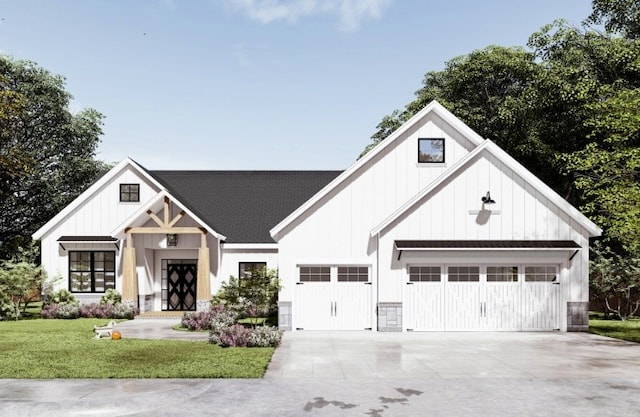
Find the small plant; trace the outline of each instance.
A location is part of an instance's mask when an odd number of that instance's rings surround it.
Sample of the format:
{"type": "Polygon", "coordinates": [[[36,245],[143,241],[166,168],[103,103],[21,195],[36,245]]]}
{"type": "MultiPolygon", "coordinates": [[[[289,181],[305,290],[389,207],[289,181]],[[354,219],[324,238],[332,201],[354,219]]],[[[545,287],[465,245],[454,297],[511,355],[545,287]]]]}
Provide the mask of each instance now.
{"type": "Polygon", "coordinates": [[[105,293],[100,299],[100,304],[103,305],[107,304],[112,305],[120,304],[122,301],[121,295],[114,289],[107,289],[105,293]]]}
{"type": "Polygon", "coordinates": [[[247,347],[275,347],[279,346],[283,333],[284,332],[275,327],[271,326],[258,326],[252,329],[248,339],[247,347]]]}
{"type": "Polygon", "coordinates": [[[69,304],[48,304],[42,308],[41,313],[41,318],[52,319],[75,319],[80,317],[79,307],[77,305],[69,304]]]}
{"type": "Polygon", "coordinates": [[[229,327],[225,327],[217,334],[212,333],[210,337],[210,342],[217,344],[222,347],[246,347],[251,333],[251,330],[239,324],[235,324],[229,327]]]}
{"type": "Polygon", "coordinates": [[[211,306],[209,310],[196,312],[185,313],[181,321],[181,327],[194,331],[209,330],[211,329],[213,325],[217,328],[233,325],[236,321],[238,316],[235,312],[229,310],[223,305],[219,304],[211,306]]]}
{"type": "Polygon", "coordinates": [[[71,292],[65,289],[61,289],[51,293],[47,300],[47,304],[68,305],[78,306],[79,302],[71,292]]]}

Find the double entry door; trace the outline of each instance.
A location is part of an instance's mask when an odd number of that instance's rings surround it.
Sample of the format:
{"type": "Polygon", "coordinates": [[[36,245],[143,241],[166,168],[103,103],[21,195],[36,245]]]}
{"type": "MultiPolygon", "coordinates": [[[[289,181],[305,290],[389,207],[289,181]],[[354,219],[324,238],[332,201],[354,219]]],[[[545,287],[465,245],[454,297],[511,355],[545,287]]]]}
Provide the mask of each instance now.
{"type": "Polygon", "coordinates": [[[365,266],[299,266],[295,291],[294,310],[293,314],[295,327],[300,330],[358,330],[371,329],[372,315],[371,305],[372,287],[369,274],[369,268],[365,266]]]}
{"type": "Polygon", "coordinates": [[[405,294],[407,313],[406,329],[411,330],[458,331],[465,330],[553,330],[559,327],[559,316],[557,267],[552,265],[491,265],[483,266],[467,265],[463,266],[451,265],[408,266],[408,277],[405,294]]]}
{"type": "Polygon", "coordinates": [[[170,311],[196,311],[197,277],[197,260],[189,259],[179,259],[177,260],[162,260],[162,296],[163,310],[170,311]]]}

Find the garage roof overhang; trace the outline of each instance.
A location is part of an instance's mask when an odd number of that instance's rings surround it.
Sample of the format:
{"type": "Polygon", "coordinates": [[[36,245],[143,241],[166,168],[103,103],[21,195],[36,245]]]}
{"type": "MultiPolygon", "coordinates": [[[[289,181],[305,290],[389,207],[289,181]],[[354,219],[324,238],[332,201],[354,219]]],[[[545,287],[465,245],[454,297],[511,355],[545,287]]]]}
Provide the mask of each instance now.
{"type": "Polygon", "coordinates": [[[449,251],[454,250],[488,250],[492,251],[499,250],[511,251],[516,250],[523,250],[527,251],[534,250],[573,250],[574,252],[570,259],[572,259],[581,247],[575,242],[571,240],[394,240],[394,248],[399,251],[398,260],[400,259],[403,251],[433,251],[444,250],[449,251]]]}

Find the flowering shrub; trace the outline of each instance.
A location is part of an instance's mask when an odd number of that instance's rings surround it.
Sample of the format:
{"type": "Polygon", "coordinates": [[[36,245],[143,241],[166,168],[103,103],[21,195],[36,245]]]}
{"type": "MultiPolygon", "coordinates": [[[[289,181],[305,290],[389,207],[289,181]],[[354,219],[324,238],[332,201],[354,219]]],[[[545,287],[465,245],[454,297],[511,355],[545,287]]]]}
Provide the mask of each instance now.
{"type": "Polygon", "coordinates": [[[234,325],[222,328],[219,333],[210,332],[210,343],[217,344],[222,347],[246,347],[247,345],[251,330],[239,324],[234,324],[234,325]]]}
{"type": "Polygon", "coordinates": [[[137,309],[127,304],[122,303],[113,305],[111,304],[96,304],[92,304],[77,306],[70,304],[49,304],[43,307],[41,311],[41,317],[48,319],[72,319],[80,317],[89,318],[131,319],[138,313],[137,309]]]}
{"type": "Polygon", "coordinates": [[[75,305],[69,304],[52,304],[47,305],[43,307],[40,314],[42,318],[49,319],[74,319],[79,317],[79,307],[75,305]]]}
{"type": "Polygon", "coordinates": [[[217,305],[213,305],[209,310],[189,313],[185,313],[182,319],[181,326],[189,330],[195,331],[204,330],[211,330],[213,322],[217,328],[233,325],[238,317],[236,313],[228,310],[224,305],[219,304],[217,305]]]}
{"type": "Polygon", "coordinates": [[[275,327],[271,326],[259,326],[252,329],[247,342],[247,347],[277,347],[280,343],[282,337],[283,331],[275,327]]]}

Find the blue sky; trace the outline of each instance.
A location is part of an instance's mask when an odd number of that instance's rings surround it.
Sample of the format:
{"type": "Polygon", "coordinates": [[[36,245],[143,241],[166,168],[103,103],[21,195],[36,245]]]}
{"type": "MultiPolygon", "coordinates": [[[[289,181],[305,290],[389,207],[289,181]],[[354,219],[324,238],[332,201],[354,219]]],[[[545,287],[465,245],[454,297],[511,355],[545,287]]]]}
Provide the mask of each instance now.
{"type": "Polygon", "coordinates": [[[591,0],[254,0],[94,0],[0,0],[0,51],[17,59],[28,59],[67,79],[67,90],[74,95],[73,110],[92,106],[106,116],[98,158],[113,163],[128,155],[150,169],[346,169],[368,143],[382,117],[412,101],[426,71],[443,69],[445,61],[491,44],[524,46],[530,34],[559,17],[577,25],[591,12],[591,0]]]}

